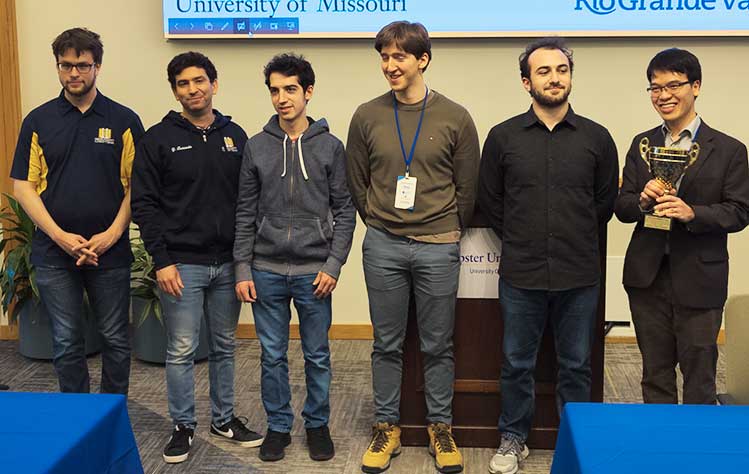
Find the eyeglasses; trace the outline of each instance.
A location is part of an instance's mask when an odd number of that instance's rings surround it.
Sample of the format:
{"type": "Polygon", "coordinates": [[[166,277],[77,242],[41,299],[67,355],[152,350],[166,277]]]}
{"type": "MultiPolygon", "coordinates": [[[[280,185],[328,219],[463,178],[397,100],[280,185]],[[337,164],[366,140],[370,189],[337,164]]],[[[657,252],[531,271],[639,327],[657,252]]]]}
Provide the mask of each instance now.
{"type": "Polygon", "coordinates": [[[74,67],[80,74],[85,74],[91,71],[91,70],[95,63],[87,63],[83,62],[74,64],[66,62],[61,62],[57,64],[59,71],[69,73],[74,67]]]}
{"type": "Polygon", "coordinates": [[[645,89],[653,96],[660,96],[663,91],[665,90],[672,94],[676,92],[683,86],[687,84],[691,84],[691,81],[685,81],[681,82],[673,82],[669,83],[664,86],[652,85],[645,89]]]}

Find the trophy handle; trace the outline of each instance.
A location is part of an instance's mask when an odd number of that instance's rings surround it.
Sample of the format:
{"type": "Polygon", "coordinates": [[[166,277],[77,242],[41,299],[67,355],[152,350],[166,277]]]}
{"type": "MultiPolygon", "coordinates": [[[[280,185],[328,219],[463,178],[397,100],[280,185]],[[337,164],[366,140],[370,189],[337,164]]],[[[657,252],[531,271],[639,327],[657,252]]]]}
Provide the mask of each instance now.
{"type": "Polygon", "coordinates": [[[649,148],[650,150],[649,144],[649,140],[647,137],[643,137],[639,144],[639,149],[641,157],[645,162],[650,171],[650,163],[648,158],[649,148]]]}

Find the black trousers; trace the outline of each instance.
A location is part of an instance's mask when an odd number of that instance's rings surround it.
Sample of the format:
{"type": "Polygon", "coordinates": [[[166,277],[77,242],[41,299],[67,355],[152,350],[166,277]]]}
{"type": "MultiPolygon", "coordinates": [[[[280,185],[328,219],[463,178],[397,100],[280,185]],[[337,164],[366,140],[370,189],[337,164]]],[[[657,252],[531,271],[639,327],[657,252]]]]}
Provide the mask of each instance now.
{"type": "Polygon", "coordinates": [[[653,283],[649,288],[638,288],[626,287],[638,344],[642,357],[643,368],[642,383],[643,399],[645,403],[678,403],[675,368],[678,363],[683,376],[683,404],[715,404],[717,396],[716,389],[716,375],[718,355],[717,341],[722,319],[723,308],[692,308],[679,305],[674,299],[668,257],[665,258],[653,283]]]}

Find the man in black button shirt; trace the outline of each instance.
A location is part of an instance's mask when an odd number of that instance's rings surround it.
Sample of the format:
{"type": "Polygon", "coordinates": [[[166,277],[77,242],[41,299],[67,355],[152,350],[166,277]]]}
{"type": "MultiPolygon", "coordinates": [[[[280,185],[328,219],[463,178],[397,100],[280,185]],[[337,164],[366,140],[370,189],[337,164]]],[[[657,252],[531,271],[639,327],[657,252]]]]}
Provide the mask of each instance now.
{"type": "Polygon", "coordinates": [[[82,28],[73,28],[60,34],[52,44],[62,91],[58,97],[34,109],[23,121],[11,171],[15,196],[37,226],[32,243],[31,259],[42,305],[50,317],[53,339],[53,361],[61,392],[90,392],[90,383],[85,354],[84,288],[103,340],[101,392],[127,394],[130,368],[130,348],[128,332],[131,253],[128,232],[130,220],[130,178],[136,142],[143,133],[142,123],[134,112],[104,96],[95,88],[102,61],[103,47],[98,34],[82,28]]]}
{"type": "Polygon", "coordinates": [[[517,473],[518,465],[529,453],[525,444],[533,418],[535,361],[547,319],[551,321],[554,332],[558,364],[557,404],[560,411],[565,402],[589,401],[591,376],[590,357],[600,285],[599,232],[611,218],[617,193],[618,163],[615,144],[605,128],[573,112],[568,102],[572,86],[573,54],[559,38],[544,38],[529,45],[520,57],[521,82],[533,99],[529,110],[494,127],[488,135],[482,154],[478,200],[493,229],[502,241],[501,274],[499,290],[504,326],[503,363],[501,379],[502,409],[499,424],[501,444],[489,467],[490,472],[508,474],[517,473]]]}

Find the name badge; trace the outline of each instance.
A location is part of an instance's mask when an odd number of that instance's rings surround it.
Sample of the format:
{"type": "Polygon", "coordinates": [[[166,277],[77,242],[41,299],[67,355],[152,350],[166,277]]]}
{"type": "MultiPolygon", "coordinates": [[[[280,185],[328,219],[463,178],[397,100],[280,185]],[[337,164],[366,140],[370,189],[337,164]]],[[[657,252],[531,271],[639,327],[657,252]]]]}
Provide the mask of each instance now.
{"type": "Polygon", "coordinates": [[[403,209],[413,211],[415,201],[417,181],[417,178],[410,176],[407,177],[403,176],[398,176],[397,181],[394,206],[398,209],[403,209]]]}

